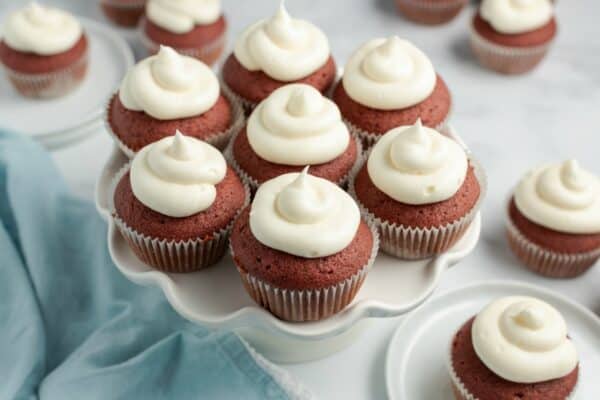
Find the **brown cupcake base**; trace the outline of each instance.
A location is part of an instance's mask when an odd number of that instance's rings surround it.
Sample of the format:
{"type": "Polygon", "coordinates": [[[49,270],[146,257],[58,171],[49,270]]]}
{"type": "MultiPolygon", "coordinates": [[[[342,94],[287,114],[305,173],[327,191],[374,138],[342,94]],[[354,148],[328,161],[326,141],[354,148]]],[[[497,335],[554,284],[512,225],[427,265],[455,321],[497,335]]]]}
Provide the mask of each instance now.
{"type": "Polygon", "coordinates": [[[397,8],[405,17],[414,22],[427,25],[437,25],[447,23],[456,17],[469,1],[467,0],[395,0],[397,8]]]}
{"type": "Polygon", "coordinates": [[[101,0],[100,5],[104,14],[110,21],[119,26],[131,28],[137,26],[140,19],[144,13],[146,0],[132,1],[105,0],[101,0]]]}

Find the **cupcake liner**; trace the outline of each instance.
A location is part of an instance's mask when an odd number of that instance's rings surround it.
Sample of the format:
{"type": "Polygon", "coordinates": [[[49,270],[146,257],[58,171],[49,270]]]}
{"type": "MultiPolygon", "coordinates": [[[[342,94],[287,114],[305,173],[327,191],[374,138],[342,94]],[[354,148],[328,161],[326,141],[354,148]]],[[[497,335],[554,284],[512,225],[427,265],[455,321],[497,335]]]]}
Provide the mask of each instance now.
{"type": "Polygon", "coordinates": [[[88,50],[81,57],[68,67],[59,70],[46,73],[25,73],[14,70],[3,64],[3,68],[7,77],[18,92],[25,97],[45,99],[49,99],[59,97],[67,94],[75,89],[85,77],[88,66],[88,50]]]}
{"type": "Polygon", "coordinates": [[[471,29],[470,42],[473,53],[482,65],[497,72],[505,74],[520,74],[525,73],[531,70],[540,63],[550,48],[554,40],[540,46],[520,47],[509,47],[496,44],[481,36],[471,24],[471,29]]]}
{"type": "Polygon", "coordinates": [[[255,302],[282,320],[297,322],[316,321],[327,318],[343,310],[354,298],[373,264],[378,252],[379,243],[377,230],[369,224],[373,237],[373,247],[367,263],[356,273],[338,284],[318,289],[297,290],[280,288],[244,271],[238,263],[231,245],[230,250],[246,291],[255,302]]]}
{"type": "Polygon", "coordinates": [[[439,1],[417,0],[395,0],[398,10],[407,18],[415,22],[428,25],[433,25],[442,24],[448,22],[457,16],[464,7],[468,4],[468,0],[455,0],[439,1]]]}
{"type": "Polygon", "coordinates": [[[409,260],[415,260],[429,258],[445,252],[459,240],[470,226],[481,206],[487,190],[487,178],[480,164],[470,156],[470,164],[473,168],[480,187],[480,193],[479,198],[473,208],[461,218],[443,226],[423,228],[399,225],[378,218],[361,203],[355,191],[354,182],[356,176],[362,165],[358,166],[351,176],[348,190],[359,206],[364,217],[378,228],[380,239],[380,246],[383,251],[398,258],[409,260]]]}
{"type": "Polygon", "coordinates": [[[584,273],[594,265],[600,257],[600,248],[590,252],[569,254],[570,253],[559,253],[544,248],[532,242],[524,235],[520,231],[508,215],[506,225],[506,233],[510,248],[515,254],[530,270],[546,277],[559,278],[574,278],[584,273]]]}
{"type": "Polygon", "coordinates": [[[242,97],[236,93],[229,87],[221,73],[220,76],[221,87],[224,93],[225,93],[230,97],[236,99],[242,106],[246,116],[249,116],[258,104],[258,103],[248,100],[242,97]]]}
{"type": "Polygon", "coordinates": [[[112,217],[116,227],[130,247],[141,261],[155,269],[170,273],[190,273],[206,268],[215,264],[225,255],[229,241],[229,236],[235,220],[239,214],[250,202],[250,195],[249,188],[244,184],[246,197],[245,202],[232,220],[226,227],[214,232],[209,239],[192,239],[184,241],[177,241],[152,237],[139,232],[129,226],[118,216],[114,203],[114,195],[117,185],[130,168],[129,162],[117,172],[111,184],[109,203],[112,217]]]}
{"type": "MultiPolygon", "coordinates": [[[[226,34],[224,33],[216,39],[197,48],[189,48],[173,47],[178,53],[198,59],[208,65],[213,65],[219,58],[223,52],[226,44],[226,34]]],[[[147,51],[150,56],[157,53],[161,44],[148,37],[145,31],[144,26],[146,22],[146,18],[144,17],[139,21],[138,34],[139,40],[147,51]]]]}
{"type": "MultiPolygon", "coordinates": [[[[230,126],[226,131],[214,133],[208,137],[200,140],[202,140],[221,150],[225,149],[231,137],[236,134],[245,125],[245,115],[241,106],[236,99],[229,96],[224,90],[223,94],[227,99],[231,105],[232,115],[232,122],[230,126]]],[[[104,125],[106,130],[120,149],[128,158],[133,158],[137,152],[128,147],[118,136],[113,130],[109,122],[110,107],[114,94],[109,97],[105,109],[104,125]]],[[[181,132],[185,134],[187,132],[181,132]]]]}
{"type": "MultiPolygon", "coordinates": [[[[228,162],[240,177],[250,188],[252,193],[255,193],[260,185],[260,183],[246,172],[235,159],[233,151],[233,146],[238,135],[243,129],[239,129],[232,137],[224,151],[224,155],[228,162]]],[[[339,180],[336,184],[343,188],[347,186],[350,179],[351,172],[360,164],[364,161],[364,154],[361,141],[358,138],[351,134],[351,138],[356,141],[357,147],[357,157],[352,167],[348,171],[346,175],[339,180]]]]}

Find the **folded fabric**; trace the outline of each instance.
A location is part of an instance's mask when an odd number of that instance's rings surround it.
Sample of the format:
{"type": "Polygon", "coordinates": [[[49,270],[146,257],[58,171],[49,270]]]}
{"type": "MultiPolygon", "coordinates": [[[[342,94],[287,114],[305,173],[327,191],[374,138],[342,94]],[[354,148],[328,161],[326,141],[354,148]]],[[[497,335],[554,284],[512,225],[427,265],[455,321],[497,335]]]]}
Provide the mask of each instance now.
{"type": "Polygon", "coordinates": [[[0,132],[0,382],[0,399],[230,399],[310,399],[311,394],[284,372],[259,356],[236,334],[228,332],[214,332],[183,320],[170,307],[159,290],[136,286],[119,274],[109,257],[106,242],[106,225],[89,202],[71,196],[46,151],[28,138],[0,132]]]}

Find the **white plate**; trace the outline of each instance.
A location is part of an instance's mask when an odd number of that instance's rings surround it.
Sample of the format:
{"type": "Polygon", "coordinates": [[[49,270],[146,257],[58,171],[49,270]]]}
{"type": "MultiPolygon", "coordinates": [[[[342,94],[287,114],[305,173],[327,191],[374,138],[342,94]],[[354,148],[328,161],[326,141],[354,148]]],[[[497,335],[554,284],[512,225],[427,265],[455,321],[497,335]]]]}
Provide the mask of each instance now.
{"type": "Polygon", "coordinates": [[[32,136],[48,147],[57,147],[71,142],[98,129],[107,102],[111,94],[115,92],[127,70],[134,62],[132,51],[124,40],[107,26],[85,18],[79,18],[88,36],[90,49],[89,69],[83,83],[71,93],[63,97],[48,100],[28,99],[18,94],[4,76],[0,76],[0,127],[6,129],[32,136]]]}
{"type": "Polygon", "coordinates": [[[516,282],[496,281],[475,284],[441,294],[432,299],[405,319],[393,336],[387,353],[386,368],[387,391],[390,400],[453,400],[450,379],[446,368],[448,347],[452,336],[467,320],[478,312],[487,304],[497,298],[512,295],[522,295],[536,297],[551,304],[559,310],[566,319],[570,336],[576,344],[580,358],[581,369],[577,393],[577,398],[584,399],[598,398],[600,391],[600,382],[597,378],[597,373],[600,369],[600,319],[590,311],[565,297],[537,286],[516,282]]]}

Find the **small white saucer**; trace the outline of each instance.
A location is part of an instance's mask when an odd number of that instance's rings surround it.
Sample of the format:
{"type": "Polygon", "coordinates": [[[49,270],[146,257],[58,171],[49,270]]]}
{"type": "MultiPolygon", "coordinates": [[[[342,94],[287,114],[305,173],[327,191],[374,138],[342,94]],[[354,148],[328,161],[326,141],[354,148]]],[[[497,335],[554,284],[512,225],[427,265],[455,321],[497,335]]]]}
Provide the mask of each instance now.
{"type": "Polygon", "coordinates": [[[600,368],[600,319],[592,312],[563,296],[536,286],[517,282],[501,281],[493,281],[475,284],[441,294],[432,299],[406,318],[394,334],[389,346],[386,362],[386,381],[389,400],[454,400],[452,393],[450,380],[446,366],[448,347],[453,335],[467,320],[478,312],[487,304],[497,298],[512,295],[533,296],[549,303],[558,309],[566,319],[570,335],[578,350],[581,366],[577,392],[577,398],[586,399],[598,398],[600,391],[600,381],[596,376],[600,368]]]}
{"type": "Polygon", "coordinates": [[[88,37],[90,49],[88,72],[82,84],[71,93],[63,97],[48,100],[30,99],[23,97],[16,92],[3,74],[0,74],[0,128],[32,136],[46,146],[52,148],[60,147],[99,130],[104,109],[111,94],[115,92],[128,69],[134,62],[132,51],[125,41],[108,27],[100,23],[80,17],[81,22],[88,37]]]}

